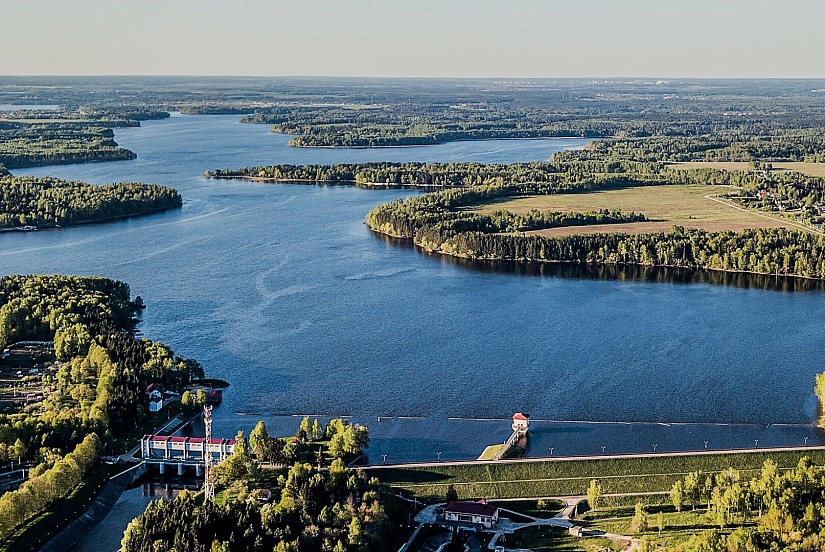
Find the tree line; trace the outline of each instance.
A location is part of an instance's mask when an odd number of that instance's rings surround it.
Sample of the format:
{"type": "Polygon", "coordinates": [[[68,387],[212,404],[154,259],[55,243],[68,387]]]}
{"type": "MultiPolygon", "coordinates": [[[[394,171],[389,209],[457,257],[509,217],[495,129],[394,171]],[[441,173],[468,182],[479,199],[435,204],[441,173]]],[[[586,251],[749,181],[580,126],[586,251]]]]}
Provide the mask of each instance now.
{"type": "Polygon", "coordinates": [[[66,497],[82,480],[95,461],[99,447],[99,440],[96,434],[90,434],[71,452],[48,468],[41,465],[31,471],[29,479],[16,491],[7,492],[0,497],[0,541],[9,536],[13,530],[57,500],[66,497]]]}
{"type": "Polygon", "coordinates": [[[133,183],[121,183],[98,186],[76,181],[66,181],[48,177],[22,177],[6,176],[0,178],[0,228],[11,228],[28,225],[40,227],[71,225],[95,221],[147,214],[181,207],[182,199],[176,190],[166,187],[133,183]]]}

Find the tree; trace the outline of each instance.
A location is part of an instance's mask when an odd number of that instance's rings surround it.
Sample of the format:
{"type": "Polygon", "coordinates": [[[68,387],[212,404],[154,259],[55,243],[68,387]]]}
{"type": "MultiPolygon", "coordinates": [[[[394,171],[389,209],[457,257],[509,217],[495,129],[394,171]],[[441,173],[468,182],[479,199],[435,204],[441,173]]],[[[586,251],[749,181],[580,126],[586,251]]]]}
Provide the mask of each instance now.
{"type": "Polygon", "coordinates": [[[300,423],[298,428],[297,437],[302,440],[306,440],[311,436],[312,432],[312,425],[309,417],[304,417],[300,423]]]}
{"type": "Polygon", "coordinates": [[[22,459],[26,454],[27,447],[19,437],[10,449],[9,453],[11,457],[15,457],[18,459],[18,463],[22,463],[22,459]]]}
{"type": "Polygon", "coordinates": [[[587,490],[587,500],[589,505],[591,509],[595,510],[599,508],[601,499],[603,492],[602,488],[598,480],[591,480],[587,490]]]}
{"type": "Polygon", "coordinates": [[[648,528],[648,517],[643,504],[641,503],[636,503],[635,512],[630,527],[631,531],[638,533],[645,532],[648,528]]]}
{"type": "Polygon", "coordinates": [[[184,392],[181,397],[181,404],[185,407],[190,407],[194,405],[194,400],[189,390],[184,391],[184,392]]]}
{"type": "Polygon", "coordinates": [[[701,493],[701,486],[702,474],[701,470],[696,472],[692,472],[686,475],[684,485],[684,496],[691,505],[694,511],[699,502],[701,493]]]}
{"type": "Polygon", "coordinates": [[[454,485],[450,484],[447,489],[445,498],[446,502],[453,502],[457,501],[459,497],[454,485]]]}
{"type": "Polygon", "coordinates": [[[260,420],[249,434],[249,444],[253,453],[259,460],[263,460],[267,455],[267,450],[269,443],[269,438],[264,421],[260,420]]]}
{"type": "Polygon", "coordinates": [[[656,520],[656,524],[658,531],[658,535],[660,538],[662,533],[665,528],[665,524],[664,513],[660,510],[657,514],[656,520]]]}
{"type": "Polygon", "coordinates": [[[311,432],[313,440],[321,440],[324,436],[324,430],[320,423],[319,423],[318,419],[314,419],[312,426],[312,430],[311,432]]]}
{"type": "Polygon", "coordinates": [[[684,488],[682,482],[677,480],[672,487],[670,494],[670,498],[672,503],[674,507],[677,511],[681,511],[683,506],[684,500],[684,488]]]}
{"type": "Polygon", "coordinates": [[[341,458],[347,453],[347,449],[345,443],[345,438],[343,434],[339,433],[335,433],[330,440],[329,447],[329,451],[332,456],[337,458],[341,458]]]}
{"type": "Polygon", "coordinates": [[[203,389],[198,389],[196,393],[195,404],[199,406],[204,406],[207,402],[207,392],[203,389]]]}

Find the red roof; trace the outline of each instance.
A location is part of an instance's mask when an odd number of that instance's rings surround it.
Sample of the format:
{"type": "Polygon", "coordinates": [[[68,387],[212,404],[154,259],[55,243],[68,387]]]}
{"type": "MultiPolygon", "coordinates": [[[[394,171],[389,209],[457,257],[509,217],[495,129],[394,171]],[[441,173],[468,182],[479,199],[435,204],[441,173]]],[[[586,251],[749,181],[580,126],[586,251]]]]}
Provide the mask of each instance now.
{"type": "Polygon", "coordinates": [[[498,507],[490,505],[485,502],[450,502],[445,509],[445,512],[460,514],[465,514],[485,516],[491,517],[498,511],[498,507]]]}
{"type": "MultiPolygon", "coordinates": [[[[234,441],[228,441],[221,439],[213,438],[210,443],[216,445],[226,442],[230,444],[234,444],[234,441]]],[[[199,444],[205,442],[205,438],[193,437],[189,439],[189,443],[195,443],[199,444]]]]}
{"type": "Polygon", "coordinates": [[[529,419],[529,414],[524,414],[519,412],[513,415],[513,420],[526,421],[529,419]]]}
{"type": "MultiPolygon", "coordinates": [[[[149,439],[153,441],[166,442],[164,441],[175,442],[186,442],[199,444],[204,442],[206,438],[194,437],[166,436],[167,435],[144,435],[143,440],[149,439]]],[[[237,442],[233,439],[229,440],[216,438],[213,438],[210,444],[217,445],[224,443],[228,445],[233,445],[237,442]]]]}

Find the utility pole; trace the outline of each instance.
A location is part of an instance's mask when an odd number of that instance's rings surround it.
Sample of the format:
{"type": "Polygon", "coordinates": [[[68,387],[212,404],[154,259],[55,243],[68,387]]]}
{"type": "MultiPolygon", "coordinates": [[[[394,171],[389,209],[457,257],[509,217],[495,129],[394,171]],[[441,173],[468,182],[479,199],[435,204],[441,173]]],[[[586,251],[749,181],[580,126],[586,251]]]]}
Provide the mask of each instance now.
{"type": "Polygon", "coordinates": [[[204,462],[205,466],[204,473],[204,498],[205,502],[214,502],[213,457],[210,449],[212,438],[212,406],[207,404],[204,408],[205,441],[204,446],[204,462]]]}

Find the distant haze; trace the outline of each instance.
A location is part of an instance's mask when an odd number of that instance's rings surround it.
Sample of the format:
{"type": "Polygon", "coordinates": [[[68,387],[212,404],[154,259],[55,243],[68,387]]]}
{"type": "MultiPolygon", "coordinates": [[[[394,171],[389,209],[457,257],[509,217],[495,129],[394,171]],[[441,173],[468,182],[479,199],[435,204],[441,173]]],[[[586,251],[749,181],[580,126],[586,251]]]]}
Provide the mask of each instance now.
{"type": "Polygon", "coordinates": [[[825,2],[819,0],[551,0],[139,0],[2,0],[3,37],[0,43],[0,75],[104,75],[108,74],[397,76],[426,77],[586,77],[590,76],[707,77],[825,77],[825,2]]]}

